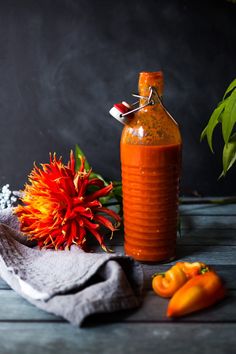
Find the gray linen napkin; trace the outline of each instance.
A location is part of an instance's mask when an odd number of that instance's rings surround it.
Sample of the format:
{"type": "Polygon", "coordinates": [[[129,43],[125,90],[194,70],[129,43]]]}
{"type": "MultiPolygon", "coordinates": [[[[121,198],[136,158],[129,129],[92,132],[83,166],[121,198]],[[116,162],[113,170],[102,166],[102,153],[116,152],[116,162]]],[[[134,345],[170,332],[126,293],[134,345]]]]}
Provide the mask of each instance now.
{"type": "Polygon", "coordinates": [[[138,307],[141,303],[141,296],[143,277],[142,269],[140,265],[129,257],[117,254],[99,253],[86,253],[74,245],[69,251],[40,250],[32,247],[32,245],[19,230],[18,220],[12,213],[11,208],[0,211],[0,276],[18,293],[36,306],[49,312],[61,316],[75,325],[80,325],[87,316],[97,313],[111,312],[138,307]]]}

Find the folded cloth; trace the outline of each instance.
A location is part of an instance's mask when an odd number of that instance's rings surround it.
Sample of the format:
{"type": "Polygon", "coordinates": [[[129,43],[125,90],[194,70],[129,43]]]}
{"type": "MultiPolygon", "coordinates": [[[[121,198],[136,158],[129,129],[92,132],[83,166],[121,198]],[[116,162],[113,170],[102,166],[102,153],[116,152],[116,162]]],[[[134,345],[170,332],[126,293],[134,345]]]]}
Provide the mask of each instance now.
{"type": "Polygon", "coordinates": [[[51,250],[40,250],[34,247],[20,231],[18,220],[10,208],[0,211],[0,276],[18,293],[30,302],[42,309],[63,317],[74,325],[80,325],[87,316],[98,313],[111,312],[138,307],[141,303],[141,298],[143,275],[141,266],[131,258],[123,255],[108,253],[87,253],[73,245],[70,250],[57,251],[51,250]]]}

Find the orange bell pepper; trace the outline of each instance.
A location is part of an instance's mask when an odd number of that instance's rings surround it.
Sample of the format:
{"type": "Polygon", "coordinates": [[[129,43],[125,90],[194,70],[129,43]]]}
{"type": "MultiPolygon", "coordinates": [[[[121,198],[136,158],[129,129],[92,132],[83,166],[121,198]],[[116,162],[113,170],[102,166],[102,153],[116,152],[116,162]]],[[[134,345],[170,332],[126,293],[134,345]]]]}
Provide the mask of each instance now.
{"type": "Polygon", "coordinates": [[[202,274],[197,275],[186,282],[173,296],[169,302],[167,313],[167,317],[177,317],[185,315],[202,309],[210,306],[214,304],[224,298],[226,294],[226,290],[220,278],[212,269],[202,274]]]}
{"type": "Polygon", "coordinates": [[[178,265],[173,265],[167,272],[154,275],[152,282],[152,286],[154,291],[159,295],[163,297],[171,297],[181,286],[185,284],[188,279],[184,272],[183,271],[178,265]]]}
{"type": "Polygon", "coordinates": [[[206,267],[206,265],[202,263],[198,262],[191,263],[187,262],[178,262],[167,271],[167,272],[154,275],[152,282],[152,286],[154,291],[159,295],[163,297],[170,297],[191,278],[196,275],[201,273],[206,267]]]}
{"type": "Polygon", "coordinates": [[[187,278],[191,278],[199,274],[201,274],[207,271],[208,271],[208,267],[204,263],[200,262],[192,262],[194,263],[186,262],[177,262],[176,265],[178,265],[183,271],[187,277],[187,278]]]}

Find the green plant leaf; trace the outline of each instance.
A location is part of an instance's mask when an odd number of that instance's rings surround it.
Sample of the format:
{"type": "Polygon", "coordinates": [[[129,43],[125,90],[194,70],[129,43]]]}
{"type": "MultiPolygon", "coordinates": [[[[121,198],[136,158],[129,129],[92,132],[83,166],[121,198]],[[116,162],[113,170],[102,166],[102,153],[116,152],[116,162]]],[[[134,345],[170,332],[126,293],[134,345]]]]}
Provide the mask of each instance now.
{"type": "Polygon", "coordinates": [[[109,202],[113,197],[112,192],[110,192],[109,195],[108,195],[104,197],[99,198],[99,201],[103,204],[105,204],[109,202]]]}
{"type": "Polygon", "coordinates": [[[223,101],[225,99],[228,94],[229,93],[234,89],[236,88],[236,79],[234,79],[228,87],[225,92],[224,96],[223,97],[223,101]]]}
{"type": "Polygon", "coordinates": [[[224,112],[222,116],[222,132],[225,144],[228,144],[228,142],[234,126],[236,122],[236,90],[234,90],[230,96],[224,101],[225,103],[225,107],[224,112]]]}
{"type": "Polygon", "coordinates": [[[86,161],[85,159],[85,168],[86,170],[90,170],[91,167],[88,162],[84,153],[78,145],[76,143],[75,148],[75,167],[76,171],[78,171],[81,165],[81,159],[79,158],[84,157],[85,157],[86,161]]]}
{"type": "Polygon", "coordinates": [[[118,197],[122,198],[122,186],[120,185],[116,186],[114,186],[113,191],[114,196],[117,198],[120,198],[118,197]]]}
{"type": "Polygon", "coordinates": [[[100,174],[93,172],[90,174],[90,179],[95,178],[101,179],[104,183],[105,187],[106,186],[109,184],[100,174]]]}
{"type": "Polygon", "coordinates": [[[113,188],[111,192],[106,196],[99,199],[102,204],[106,204],[113,200],[117,201],[118,204],[122,204],[122,186],[121,181],[113,181],[112,184],[113,184],[113,188]]]}
{"type": "Polygon", "coordinates": [[[221,119],[221,115],[225,107],[225,101],[222,101],[213,112],[207,125],[203,131],[201,135],[201,141],[206,135],[208,143],[208,144],[212,152],[213,152],[212,139],[213,133],[215,128],[220,121],[221,119]]]}
{"type": "Polygon", "coordinates": [[[222,133],[225,144],[222,157],[223,161],[223,170],[220,177],[224,176],[229,169],[235,162],[236,158],[234,154],[234,150],[235,142],[234,144],[235,136],[233,133],[236,122],[236,78],[230,84],[226,90],[222,100],[213,112],[209,120],[207,125],[204,129],[201,134],[200,140],[206,137],[210,148],[213,153],[213,147],[212,143],[213,135],[214,130],[219,123],[223,124],[222,125],[222,133]],[[228,146],[229,142],[231,144],[228,146]]]}
{"type": "Polygon", "coordinates": [[[123,185],[122,184],[122,182],[120,181],[112,181],[114,187],[119,186],[123,185]]]}
{"type": "Polygon", "coordinates": [[[200,141],[202,141],[205,136],[206,136],[207,132],[208,125],[207,125],[202,132],[200,137],[200,141]]]}
{"type": "Polygon", "coordinates": [[[225,176],[227,171],[232,167],[236,160],[236,133],[234,133],[231,137],[227,145],[226,143],[223,150],[223,170],[221,175],[220,176],[220,177],[225,176]]]}

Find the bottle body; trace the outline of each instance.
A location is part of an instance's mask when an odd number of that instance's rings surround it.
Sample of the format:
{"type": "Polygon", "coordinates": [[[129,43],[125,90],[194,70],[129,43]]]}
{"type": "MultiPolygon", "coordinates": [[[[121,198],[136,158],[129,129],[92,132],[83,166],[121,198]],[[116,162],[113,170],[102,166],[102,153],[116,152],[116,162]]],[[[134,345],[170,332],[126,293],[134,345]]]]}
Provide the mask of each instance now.
{"type": "MultiPolygon", "coordinates": [[[[178,214],[178,199],[182,141],[177,123],[172,119],[160,104],[146,107],[137,112],[128,125],[124,127],[121,139],[121,160],[125,240],[125,253],[140,261],[157,262],[175,258],[178,214]]],[[[139,84],[140,95],[146,96],[150,86],[154,86],[158,90],[162,90],[162,73],[141,73],[139,84]]]]}

